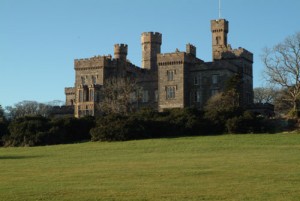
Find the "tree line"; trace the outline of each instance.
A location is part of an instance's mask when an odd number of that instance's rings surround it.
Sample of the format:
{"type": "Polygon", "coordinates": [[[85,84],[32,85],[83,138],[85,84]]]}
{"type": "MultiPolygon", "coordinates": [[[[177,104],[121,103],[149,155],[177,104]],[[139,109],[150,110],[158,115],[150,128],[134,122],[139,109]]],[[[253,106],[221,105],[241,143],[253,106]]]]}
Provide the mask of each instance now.
{"type": "Polygon", "coordinates": [[[194,108],[176,109],[170,109],[163,112],[159,112],[149,108],[144,108],[135,112],[123,114],[113,112],[95,117],[88,116],[83,118],[46,116],[39,114],[33,114],[7,119],[4,115],[3,108],[0,109],[0,142],[1,146],[28,146],[49,145],[89,141],[120,141],[154,138],[189,136],[212,135],[228,133],[270,133],[277,132],[279,128],[274,120],[256,116],[252,113],[240,108],[237,102],[233,101],[236,97],[235,91],[230,90],[219,94],[210,99],[203,112],[194,108]]]}

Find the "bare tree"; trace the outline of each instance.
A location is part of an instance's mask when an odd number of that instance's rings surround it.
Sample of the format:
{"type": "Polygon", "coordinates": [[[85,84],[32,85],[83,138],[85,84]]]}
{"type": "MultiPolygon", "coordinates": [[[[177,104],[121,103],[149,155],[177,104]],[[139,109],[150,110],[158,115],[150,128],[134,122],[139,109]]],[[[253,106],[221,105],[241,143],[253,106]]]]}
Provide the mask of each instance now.
{"type": "Polygon", "coordinates": [[[41,103],[39,103],[35,101],[23,101],[14,105],[13,107],[11,106],[6,107],[6,111],[7,110],[9,115],[12,119],[21,117],[29,115],[38,115],[47,116],[51,108],[51,106],[41,103]]]}
{"type": "Polygon", "coordinates": [[[268,82],[276,86],[280,86],[282,89],[287,91],[286,101],[291,102],[293,111],[297,111],[297,103],[299,99],[300,95],[300,32],[288,37],[282,42],[276,45],[272,48],[265,48],[264,53],[262,57],[265,67],[265,75],[268,82]]]}
{"type": "Polygon", "coordinates": [[[253,89],[254,93],[254,102],[257,103],[269,103],[273,104],[276,98],[277,93],[278,95],[278,90],[275,89],[271,87],[267,88],[268,87],[258,87],[253,89]]]}
{"type": "Polygon", "coordinates": [[[104,84],[101,89],[101,99],[99,104],[99,108],[102,113],[107,113],[105,114],[112,113],[123,114],[127,114],[133,111],[134,111],[134,109],[138,107],[138,101],[139,101],[142,89],[138,86],[134,78],[119,78],[113,77],[113,78],[106,80],[104,84]]]}

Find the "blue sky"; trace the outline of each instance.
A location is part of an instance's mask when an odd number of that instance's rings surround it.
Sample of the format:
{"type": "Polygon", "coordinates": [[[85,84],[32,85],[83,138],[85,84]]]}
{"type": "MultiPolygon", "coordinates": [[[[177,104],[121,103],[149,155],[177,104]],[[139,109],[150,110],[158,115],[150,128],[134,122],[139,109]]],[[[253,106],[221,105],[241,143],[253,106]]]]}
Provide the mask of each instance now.
{"type": "MultiPolygon", "coordinates": [[[[140,37],[142,32],[154,31],[163,33],[162,53],[172,52],[177,48],[185,52],[185,44],[192,43],[197,47],[197,57],[207,61],[211,61],[211,43],[210,20],[218,18],[218,0],[68,0],[0,0],[0,106],[9,106],[24,100],[34,100],[40,102],[46,102],[54,100],[65,100],[64,87],[70,87],[74,85],[75,74],[74,69],[74,59],[91,57],[97,55],[113,54],[113,45],[117,43],[128,43],[128,58],[132,63],[141,66],[141,50],[140,37]]],[[[262,86],[263,81],[262,77],[263,65],[260,56],[264,47],[270,47],[282,41],[288,36],[300,31],[300,0],[222,0],[222,17],[229,21],[229,30],[228,41],[233,48],[243,47],[254,53],[254,87],[262,86]]]]}

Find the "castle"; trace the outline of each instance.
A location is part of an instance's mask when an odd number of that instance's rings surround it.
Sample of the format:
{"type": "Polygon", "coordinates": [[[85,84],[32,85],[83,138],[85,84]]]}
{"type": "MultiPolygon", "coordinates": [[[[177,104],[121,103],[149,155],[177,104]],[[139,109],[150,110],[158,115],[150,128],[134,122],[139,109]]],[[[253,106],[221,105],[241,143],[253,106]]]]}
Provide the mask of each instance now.
{"type": "Polygon", "coordinates": [[[195,107],[201,110],[209,98],[219,92],[224,91],[227,81],[232,77],[238,74],[241,76],[242,82],[239,92],[239,96],[240,105],[246,107],[253,104],[253,54],[244,48],[232,49],[227,42],[227,36],[229,29],[229,22],[223,18],[216,20],[211,20],[212,44],[212,55],[213,61],[206,62],[196,57],[196,47],[191,44],[187,44],[185,52],[178,51],[167,53],[161,53],[162,33],[150,32],[142,33],[141,37],[142,53],[142,66],[140,67],[134,65],[127,60],[128,45],[124,44],[116,44],[114,47],[114,59],[111,55],[105,56],[97,56],[85,59],[75,59],[74,63],[75,73],[75,87],[65,88],[66,100],[66,106],[74,106],[75,117],[82,117],[88,115],[94,115],[101,100],[99,92],[107,79],[120,75],[124,77],[133,75],[138,80],[137,82],[142,88],[142,98],[137,107],[151,107],[161,111],[170,108],[178,108],[195,107]]]}

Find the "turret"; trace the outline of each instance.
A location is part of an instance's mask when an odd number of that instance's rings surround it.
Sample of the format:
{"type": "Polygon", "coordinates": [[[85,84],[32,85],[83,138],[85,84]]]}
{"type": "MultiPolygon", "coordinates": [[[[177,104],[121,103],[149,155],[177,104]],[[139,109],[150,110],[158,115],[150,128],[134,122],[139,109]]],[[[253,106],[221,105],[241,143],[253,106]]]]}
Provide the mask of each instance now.
{"type": "Polygon", "coordinates": [[[114,47],[114,58],[117,59],[124,61],[126,61],[127,54],[128,50],[128,46],[125,44],[115,44],[114,47]]]}
{"type": "Polygon", "coordinates": [[[186,53],[188,54],[192,54],[190,55],[196,56],[196,47],[193,45],[189,43],[189,44],[186,45],[186,53]]]}
{"type": "Polygon", "coordinates": [[[227,20],[223,19],[220,19],[216,20],[211,20],[212,41],[212,51],[213,60],[216,60],[221,59],[222,53],[227,47],[227,36],[229,28],[229,23],[227,20]]]}
{"type": "Polygon", "coordinates": [[[156,71],[157,69],[157,54],[160,54],[161,50],[162,39],[162,35],[161,33],[153,32],[144,32],[141,37],[142,51],[142,68],[151,70],[156,71]]]}

